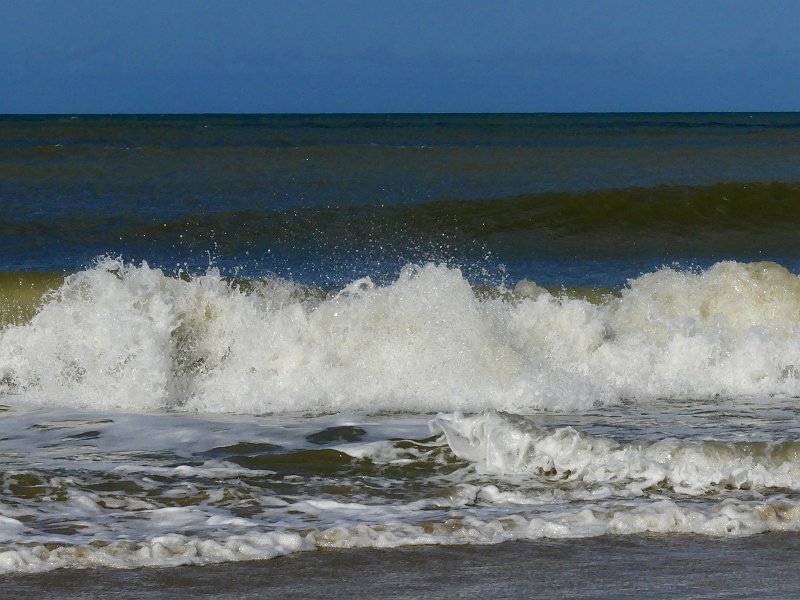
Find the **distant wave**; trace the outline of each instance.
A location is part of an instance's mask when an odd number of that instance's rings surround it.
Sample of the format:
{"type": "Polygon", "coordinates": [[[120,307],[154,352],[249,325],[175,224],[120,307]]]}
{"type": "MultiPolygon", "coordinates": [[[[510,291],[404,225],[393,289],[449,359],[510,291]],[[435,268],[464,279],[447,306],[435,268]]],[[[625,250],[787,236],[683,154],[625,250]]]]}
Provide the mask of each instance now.
{"type": "Polygon", "coordinates": [[[0,221],[0,237],[18,247],[42,248],[54,245],[92,248],[101,251],[117,252],[121,247],[175,248],[212,247],[223,253],[259,252],[267,248],[315,247],[339,250],[358,247],[367,252],[419,247],[443,240],[452,244],[485,243],[513,253],[589,256],[654,252],[658,255],[685,253],[691,255],[761,252],[769,254],[796,253],[796,228],[791,224],[800,222],[800,183],[723,183],[707,186],[686,186],[600,190],[581,193],[538,194],[486,200],[441,201],[412,205],[370,206],[339,206],[275,211],[259,209],[187,214],[167,219],[133,213],[127,216],[77,212],[55,219],[51,214],[0,221]]]}

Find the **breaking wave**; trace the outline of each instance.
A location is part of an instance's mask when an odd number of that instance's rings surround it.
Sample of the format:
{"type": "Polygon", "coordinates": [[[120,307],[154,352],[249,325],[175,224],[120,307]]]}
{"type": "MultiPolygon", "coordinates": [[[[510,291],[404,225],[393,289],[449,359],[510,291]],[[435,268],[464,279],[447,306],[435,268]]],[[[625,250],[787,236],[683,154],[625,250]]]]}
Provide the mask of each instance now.
{"type": "Polygon", "coordinates": [[[215,269],[194,278],[168,276],[158,269],[105,257],[90,268],[71,275],[40,300],[25,299],[28,313],[36,313],[28,320],[8,321],[0,332],[0,393],[6,402],[22,401],[128,411],[171,410],[243,413],[416,412],[505,410],[520,413],[541,409],[572,410],[625,400],[644,402],[656,398],[702,398],[800,395],[800,279],[776,263],[719,262],[705,271],[657,270],[631,281],[618,295],[586,294],[589,299],[548,291],[526,280],[512,288],[472,288],[459,270],[441,265],[406,266],[394,282],[377,286],[368,276],[330,293],[277,278],[243,282],[225,281],[215,269]]]}

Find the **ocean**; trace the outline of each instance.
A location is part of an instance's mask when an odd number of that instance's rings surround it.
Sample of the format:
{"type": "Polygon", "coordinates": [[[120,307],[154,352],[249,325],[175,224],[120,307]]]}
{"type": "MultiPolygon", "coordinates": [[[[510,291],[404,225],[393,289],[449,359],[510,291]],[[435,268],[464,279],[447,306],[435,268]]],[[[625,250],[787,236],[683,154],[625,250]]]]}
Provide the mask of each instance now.
{"type": "Polygon", "coordinates": [[[779,597],[800,579],[785,557],[797,551],[800,527],[800,233],[800,113],[679,114],[2,116],[0,125],[0,584],[16,596],[97,597],[112,587],[133,597],[309,597],[457,597],[480,589],[500,597],[603,597],[757,595],[766,579],[779,597]],[[674,572],[677,563],[708,575],[694,579],[674,572]],[[597,571],[596,586],[585,579],[585,569],[597,571]]]}

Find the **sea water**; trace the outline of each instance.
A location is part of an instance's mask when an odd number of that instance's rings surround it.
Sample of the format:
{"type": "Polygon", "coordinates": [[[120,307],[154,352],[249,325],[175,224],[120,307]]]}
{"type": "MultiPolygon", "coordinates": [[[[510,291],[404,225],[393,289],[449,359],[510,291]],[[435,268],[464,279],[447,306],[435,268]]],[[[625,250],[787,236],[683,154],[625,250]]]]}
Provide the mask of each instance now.
{"type": "Polygon", "coordinates": [[[0,570],[8,575],[64,568],[157,567],[263,559],[330,548],[399,548],[422,545],[485,545],[520,540],[696,535],[708,540],[800,531],[800,266],[796,249],[800,184],[800,115],[693,114],[689,115],[552,115],[11,117],[0,120],[0,269],[0,570]]]}

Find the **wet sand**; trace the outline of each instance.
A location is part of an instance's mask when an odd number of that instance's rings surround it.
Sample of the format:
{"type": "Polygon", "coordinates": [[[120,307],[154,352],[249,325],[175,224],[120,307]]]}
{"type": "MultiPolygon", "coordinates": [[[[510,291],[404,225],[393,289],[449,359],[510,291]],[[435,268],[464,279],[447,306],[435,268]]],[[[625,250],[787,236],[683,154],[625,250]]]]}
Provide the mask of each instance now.
{"type": "Polygon", "coordinates": [[[291,598],[405,599],[486,598],[788,598],[800,595],[800,570],[797,565],[800,535],[764,535],[747,538],[722,540],[696,537],[632,537],[507,543],[489,546],[416,547],[387,550],[368,549],[310,552],[271,560],[177,568],[125,570],[61,570],[43,574],[6,576],[0,582],[3,598],[26,599],[144,599],[148,600],[202,598],[234,599],[291,598]]]}

